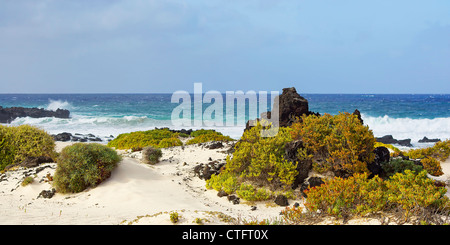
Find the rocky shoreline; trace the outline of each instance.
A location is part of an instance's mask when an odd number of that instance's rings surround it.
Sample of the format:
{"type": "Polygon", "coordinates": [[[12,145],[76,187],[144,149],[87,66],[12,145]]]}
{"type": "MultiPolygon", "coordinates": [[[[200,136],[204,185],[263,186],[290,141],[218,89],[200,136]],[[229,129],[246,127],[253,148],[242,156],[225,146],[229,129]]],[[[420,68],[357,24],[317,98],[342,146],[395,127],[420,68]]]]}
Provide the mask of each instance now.
{"type": "Polygon", "coordinates": [[[15,119],[21,117],[41,118],[45,117],[66,118],[70,118],[70,111],[69,111],[65,109],[59,109],[59,108],[55,111],[50,110],[46,110],[42,108],[32,108],[16,107],[4,108],[0,105],[0,123],[4,123],[8,124],[10,123],[15,119]]]}

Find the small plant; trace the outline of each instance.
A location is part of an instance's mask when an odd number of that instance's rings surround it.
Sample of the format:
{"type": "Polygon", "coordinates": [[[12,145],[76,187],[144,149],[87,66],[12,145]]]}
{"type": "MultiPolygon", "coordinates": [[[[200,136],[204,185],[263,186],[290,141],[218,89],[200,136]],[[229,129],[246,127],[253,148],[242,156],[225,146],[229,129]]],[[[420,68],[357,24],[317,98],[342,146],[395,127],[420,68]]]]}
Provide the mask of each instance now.
{"type": "Polygon", "coordinates": [[[30,176],[27,177],[23,180],[21,184],[22,186],[26,186],[34,181],[34,178],[30,176]]]}
{"type": "Polygon", "coordinates": [[[179,212],[174,212],[176,211],[170,213],[170,221],[175,224],[176,223],[178,222],[180,217],[182,217],[177,213],[179,212]]]}
{"type": "Polygon", "coordinates": [[[142,158],[145,163],[150,164],[155,164],[159,162],[161,157],[162,157],[162,152],[160,149],[151,147],[145,147],[142,151],[142,158]]]}
{"type": "Polygon", "coordinates": [[[116,151],[104,145],[93,143],[88,144],[82,143],[76,143],[63,149],[57,161],[57,167],[53,178],[55,187],[58,192],[65,193],[73,193],[80,192],[89,187],[95,187],[110,176],[112,171],[121,159],[121,158],[116,151]]]}

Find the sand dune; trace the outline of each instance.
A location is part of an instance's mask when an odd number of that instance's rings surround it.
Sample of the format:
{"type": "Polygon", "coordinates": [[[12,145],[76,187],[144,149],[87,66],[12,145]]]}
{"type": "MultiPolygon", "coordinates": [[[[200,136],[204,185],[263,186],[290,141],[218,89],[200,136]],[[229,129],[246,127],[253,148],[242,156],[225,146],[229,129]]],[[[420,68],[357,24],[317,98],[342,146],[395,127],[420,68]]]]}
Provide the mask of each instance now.
{"type": "Polygon", "coordinates": [[[263,218],[276,217],[283,208],[259,204],[256,211],[251,211],[251,206],[246,204],[233,205],[225,198],[219,198],[215,190],[206,190],[204,181],[193,175],[193,167],[199,163],[207,163],[209,158],[213,160],[224,160],[227,154],[219,152],[224,149],[212,150],[193,145],[191,146],[163,149],[163,158],[161,162],[155,165],[147,165],[139,161],[139,153],[125,154],[123,160],[113,172],[111,177],[96,187],[76,194],[63,194],[57,193],[50,199],[38,197],[41,190],[51,190],[52,186],[46,181],[46,174],[53,175],[57,165],[51,162],[40,166],[46,168],[35,175],[36,168],[25,170],[7,171],[0,183],[0,224],[148,224],[171,224],[168,213],[175,211],[181,215],[180,224],[192,224],[196,218],[203,219],[204,224],[227,224],[225,217],[243,218],[250,219],[254,217],[263,218]],[[26,174],[35,176],[34,182],[24,187],[20,185],[26,174]]]}

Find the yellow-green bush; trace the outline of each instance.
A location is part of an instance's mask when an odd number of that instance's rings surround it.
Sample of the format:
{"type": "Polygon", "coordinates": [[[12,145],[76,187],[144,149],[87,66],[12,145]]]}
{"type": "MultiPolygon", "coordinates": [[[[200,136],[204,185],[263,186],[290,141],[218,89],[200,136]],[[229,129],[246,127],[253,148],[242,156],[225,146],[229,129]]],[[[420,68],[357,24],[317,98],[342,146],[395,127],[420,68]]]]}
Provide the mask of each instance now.
{"type": "Polygon", "coordinates": [[[262,201],[270,199],[274,196],[273,195],[271,191],[264,188],[256,188],[254,185],[242,183],[239,188],[239,189],[236,190],[237,195],[241,198],[248,201],[262,201]]]}
{"type": "Polygon", "coordinates": [[[77,143],[66,147],[62,150],[57,162],[57,167],[54,176],[54,186],[58,192],[67,193],[73,193],[80,192],[89,187],[95,187],[110,176],[112,171],[121,159],[121,158],[116,151],[104,145],[96,143],[84,144],[86,143],[77,143]]]}
{"type": "Polygon", "coordinates": [[[6,126],[0,125],[0,170],[2,170],[9,165],[19,163],[29,157],[38,157],[43,156],[52,158],[56,158],[55,145],[53,137],[43,130],[33,126],[27,125],[23,125],[15,127],[13,126],[6,126]]]}
{"type": "Polygon", "coordinates": [[[439,176],[444,174],[441,167],[439,160],[436,159],[431,157],[428,157],[421,160],[422,165],[423,163],[423,168],[430,174],[434,176],[439,176]]]}
{"type": "Polygon", "coordinates": [[[206,181],[206,187],[209,189],[213,189],[217,191],[221,191],[222,190],[226,192],[227,194],[231,194],[235,192],[238,186],[237,181],[236,175],[231,173],[221,173],[218,175],[214,174],[210,176],[212,177],[206,181]]]}
{"type": "Polygon", "coordinates": [[[405,173],[398,173],[391,177],[391,179],[385,182],[387,189],[387,197],[389,202],[397,205],[405,211],[405,215],[408,216],[421,207],[425,208],[432,207],[448,207],[449,200],[445,195],[446,191],[447,191],[445,187],[438,187],[434,184],[434,180],[428,178],[425,170],[417,174],[409,170],[405,170],[405,173]]]}
{"type": "Polygon", "coordinates": [[[191,139],[186,142],[187,145],[201,143],[213,141],[230,141],[234,140],[232,138],[228,136],[224,136],[222,133],[214,131],[215,130],[208,130],[200,129],[202,130],[192,131],[191,136],[195,138],[191,139]]]}
{"type": "Polygon", "coordinates": [[[408,151],[404,153],[407,156],[413,159],[423,159],[429,157],[431,157],[441,161],[445,161],[450,155],[450,138],[449,140],[437,142],[434,146],[426,148],[414,149],[408,151]]]}
{"type": "Polygon", "coordinates": [[[346,179],[336,177],[319,186],[311,188],[305,191],[307,198],[305,206],[309,211],[315,212],[318,210],[322,211],[334,216],[340,217],[343,215],[364,215],[370,213],[374,213],[382,210],[385,206],[387,198],[384,194],[385,190],[382,179],[377,176],[369,180],[367,172],[361,174],[356,174],[346,179]]]}
{"type": "Polygon", "coordinates": [[[338,176],[348,177],[355,173],[368,172],[367,163],[371,163],[374,159],[374,149],[375,139],[372,132],[368,127],[361,124],[357,116],[347,113],[340,113],[334,116],[327,114],[320,116],[312,115],[308,116],[304,115],[298,122],[292,125],[292,139],[301,139],[305,148],[299,152],[300,159],[309,160],[313,161],[313,169],[321,173],[328,171],[332,171],[338,176]]]}
{"type": "Polygon", "coordinates": [[[371,179],[367,178],[367,173],[357,174],[346,179],[336,177],[319,186],[311,188],[305,191],[308,197],[305,202],[305,206],[309,211],[314,212],[319,210],[333,216],[341,217],[344,215],[362,215],[384,211],[388,211],[397,208],[404,210],[406,216],[413,214],[421,208],[439,208],[448,207],[449,203],[449,199],[445,196],[446,191],[445,187],[437,187],[432,180],[428,178],[425,170],[417,173],[407,169],[401,173],[397,173],[387,180],[383,180],[377,176],[371,179]]]}
{"type": "Polygon", "coordinates": [[[168,128],[161,129],[156,129],[145,131],[140,131],[128,133],[120,134],[114,139],[108,143],[108,146],[118,149],[145,148],[143,147],[149,146],[163,148],[174,146],[178,146],[182,145],[182,141],[178,139],[179,134],[171,132],[168,128]]]}
{"type": "Polygon", "coordinates": [[[225,172],[233,173],[239,177],[243,181],[248,181],[256,183],[258,185],[265,185],[272,189],[276,189],[281,187],[285,189],[289,189],[293,183],[298,173],[296,169],[296,163],[289,162],[284,159],[285,145],[292,140],[290,133],[291,128],[279,128],[278,134],[273,137],[261,137],[262,126],[259,122],[256,126],[244,132],[241,140],[236,143],[233,158],[227,158],[227,162],[225,172]]]}

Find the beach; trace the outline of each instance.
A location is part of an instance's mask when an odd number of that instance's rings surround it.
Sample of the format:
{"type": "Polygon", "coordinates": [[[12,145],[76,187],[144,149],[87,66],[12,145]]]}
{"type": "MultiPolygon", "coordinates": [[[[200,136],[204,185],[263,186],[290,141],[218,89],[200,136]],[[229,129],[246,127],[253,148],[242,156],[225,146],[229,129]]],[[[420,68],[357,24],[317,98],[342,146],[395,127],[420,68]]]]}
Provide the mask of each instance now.
{"type": "MultiPolygon", "coordinates": [[[[196,177],[192,168],[201,163],[207,163],[213,160],[223,161],[227,155],[224,151],[230,146],[231,142],[220,149],[210,149],[196,144],[162,149],[163,155],[161,162],[154,165],[146,164],[140,161],[141,152],[130,153],[130,151],[118,150],[123,159],[108,179],[96,187],[74,194],[66,194],[56,193],[52,198],[44,198],[39,194],[44,190],[52,190],[52,184],[48,181],[47,174],[53,177],[56,167],[56,163],[46,163],[34,168],[11,170],[0,175],[0,224],[19,225],[171,225],[170,212],[176,212],[181,216],[177,224],[194,225],[199,223],[208,225],[235,224],[239,222],[265,219],[272,220],[281,220],[280,212],[286,208],[279,206],[272,201],[256,202],[243,201],[239,204],[234,204],[225,197],[217,197],[217,191],[205,189],[205,181],[196,177]],[[25,176],[34,176],[34,181],[26,186],[20,186],[25,176]]],[[[444,174],[438,178],[444,181],[450,180],[450,158],[441,163],[444,174]]],[[[347,224],[380,224],[379,220],[371,218],[359,218],[350,220],[347,224]]],[[[73,142],[56,142],[57,152],[73,142]]],[[[301,205],[302,199],[289,200],[290,208],[297,202],[301,205]]],[[[336,224],[336,221],[330,220],[324,224],[336,224]]]]}
{"type": "MultiPolygon", "coordinates": [[[[193,168],[200,163],[208,163],[210,158],[214,160],[224,160],[227,154],[222,152],[225,148],[212,150],[196,145],[163,149],[163,156],[160,163],[153,165],[148,165],[141,162],[139,158],[139,152],[130,154],[125,151],[118,151],[123,155],[123,159],[112,173],[111,177],[96,187],[74,194],[64,194],[56,193],[51,199],[38,197],[41,190],[52,190],[50,182],[41,181],[48,174],[53,175],[56,167],[56,163],[47,163],[39,166],[46,168],[35,175],[35,180],[27,186],[20,185],[27,172],[34,173],[35,168],[10,171],[6,172],[0,183],[0,224],[35,224],[39,225],[68,224],[103,225],[132,224],[144,224],[167,225],[172,224],[169,217],[171,212],[177,212],[182,216],[177,224],[193,224],[198,217],[205,224],[229,224],[228,216],[237,219],[245,219],[249,220],[256,216],[260,219],[278,217],[280,211],[285,208],[272,204],[258,203],[256,210],[252,211],[251,206],[256,205],[243,203],[236,205],[228,201],[226,197],[218,197],[216,190],[206,190],[204,181],[193,175],[193,168]]],[[[58,151],[72,143],[66,142],[56,142],[58,151]]],[[[293,200],[289,201],[294,204],[293,200]]]]}

